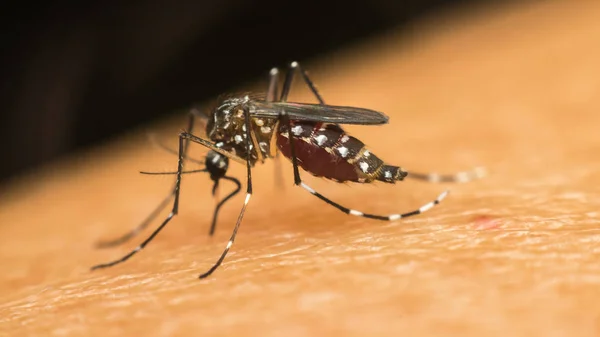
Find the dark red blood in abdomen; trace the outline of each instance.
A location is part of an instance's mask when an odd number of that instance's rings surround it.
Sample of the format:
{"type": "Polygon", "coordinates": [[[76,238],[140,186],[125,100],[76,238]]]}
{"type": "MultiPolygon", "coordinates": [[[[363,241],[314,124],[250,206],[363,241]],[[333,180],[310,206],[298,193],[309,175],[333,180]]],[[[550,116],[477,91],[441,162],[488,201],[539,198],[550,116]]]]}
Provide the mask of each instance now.
{"type": "MultiPolygon", "coordinates": [[[[295,151],[299,166],[316,176],[337,180],[341,182],[348,181],[358,181],[358,175],[353,165],[349,163],[344,159],[334,154],[330,154],[324,149],[311,143],[308,143],[298,138],[294,138],[295,151]]],[[[291,160],[291,152],[289,139],[279,134],[277,139],[278,147],[284,156],[291,160]]]]}

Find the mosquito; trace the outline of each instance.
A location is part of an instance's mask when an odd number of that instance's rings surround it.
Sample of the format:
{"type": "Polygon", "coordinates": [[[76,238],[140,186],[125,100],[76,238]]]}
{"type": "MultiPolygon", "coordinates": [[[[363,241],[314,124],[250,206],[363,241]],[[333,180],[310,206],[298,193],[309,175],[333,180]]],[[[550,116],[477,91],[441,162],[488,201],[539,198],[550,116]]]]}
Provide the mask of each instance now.
{"type": "Polygon", "coordinates": [[[481,169],[450,174],[424,173],[409,172],[398,166],[387,164],[368,149],[363,142],[344,131],[341,125],[386,125],[390,119],[384,114],[373,110],[355,107],[330,105],[326,104],[308,75],[297,62],[292,62],[283,80],[283,87],[279,93],[278,85],[280,77],[279,70],[274,67],[269,73],[269,82],[266,94],[261,96],[250,94],[224,97],[206,117],[206,140],[191,133],[195,119],[199,115],[196,109],[190,113],[188,128],[179,134],[177,171],[150,174],[176,174],[174,188],[155,210],[137,227],[120,238],[100,245],[104,248],[125,242],[147,227],[169,203],[174,198],[171,212],[146,240],[129,253],[114,261],[93,266],[92,270],[111,266],[124,262],[140,251],[178,214],[182,174],[207,171],[214,182],[213,195],[221,179],[233,182],[237,187],[216,205],[209,234],[214,234],[218,213],[221,206],[241,190],[240,180],[226,175],[230,159],[246,166],[246,195],[231,236],[219,258],[210,269],[199,275],[200,279],[208,277],[221,265],[235,240],[245,212],[253,193],[252,170],[257,163],[277,157],[280,153],[292,162],[294,183],[326,203],[347,214],[376,220],[391,221],[421,214],[439,204],[448,194],[446,190],[419,208],[408,212],[385,215],[370,214],[343,206],[318,192],[303,181],[300,175],[300,168],[313,175],[338,182],[371,183],[376,181],[393,184],[406,178],[432,182],[467,182],[482,177],[485,172],[481,169]],[[317,104],[289,102],[287,100],[296,73],[300,74],[303,80],[317,100],[317,104]],[[183,171],[184,161],[189,160],[186,153],[191,141],[209,148],[204,164],[204,169],[183,171]]]}

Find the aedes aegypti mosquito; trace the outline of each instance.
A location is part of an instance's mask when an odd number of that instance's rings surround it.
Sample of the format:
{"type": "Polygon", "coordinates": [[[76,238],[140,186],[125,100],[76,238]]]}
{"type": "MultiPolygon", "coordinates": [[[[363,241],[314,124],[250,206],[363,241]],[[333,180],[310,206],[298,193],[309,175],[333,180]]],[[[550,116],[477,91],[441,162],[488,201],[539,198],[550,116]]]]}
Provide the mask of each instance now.
{"type": "Polygon", "coordinates": [[[111,246],[127,241],[150,223],[169,202],[174,197],[172,209],[170,213],[158,228],[134,250],[117,260],[108,263],[96,265],[92,269],[105,268],[125,261],[145,247],[170,221],[178,212],[181,176],[185,173],[208,172],[214,182],[213,195],[220,179],[228,180],[236,184],[236,189],[219,202],[214,211],[210,234],[214,232],[218,211],[223,204],[241,190],[241,184],[238,179],[226,175],[230,159],[246,165],[247,171],[246,197],[227,245],[215,264],[198,278],[204,278],[210,275],[220,266],[234,242],[245,211],[253,192],[252,179],[252,169],[256,163],[277,156],[278,151],[293,163],[294,183],[328,204],[347,214],[378,220],[391,221],[423,213],[441,202],[448,194],[447,190],[440,194],[437,198],[410,212],[393,214],[384,216],[366,213],[345,207],[324,196],[303,182],[300,176],[300,167],[313,175],[340,182],[371,183],[377,181],[392,183],[410,178],[432,182],[465,182],[481,177],[483,172],[478,170],[447,175],[432,173],[416,173],[405,171],[400,167],[387,164],[368,150],[364,143],[345,132],[341,124],[375,125],[386,124],[389,118],[380,112],[354,107],[327,105],[306,72],[302,70],[298,62],[292,62],[283,82],[283,87],[278,98],[279,73],[277,68],[272,68],[266,96],[243,95],[225,98],[209,115],[206,125],[208,140],[195,136],[192,132],[196,113],[191,113],[188,128],[179,134],[177,172],[166,172],[153,174],[176,174],[176,182],[170,194],[139,226],[119,239],[100,245],[111,246]],[[287,102],[288,95],[297,70],[319,103],[313,104],[287,102]],[[207,147],[209,151],[205,159],[205,169],[184,172],[183,166],[190,141],[207,147]]]}

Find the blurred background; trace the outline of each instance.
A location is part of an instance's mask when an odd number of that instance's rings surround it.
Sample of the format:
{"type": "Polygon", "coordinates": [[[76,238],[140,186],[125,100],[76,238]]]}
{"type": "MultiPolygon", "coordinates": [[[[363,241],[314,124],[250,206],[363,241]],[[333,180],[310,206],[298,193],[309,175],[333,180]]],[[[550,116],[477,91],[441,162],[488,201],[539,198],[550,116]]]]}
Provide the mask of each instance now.
{"type": "Polygon", "coordinates": [[[193,103],[213,98],[242,82],[265,76],[272,66],[284,67],[292,60],[307,61],[321,54],[336,50],[390,30],[410,30],[411,23],[435,12],[481,4],[485,0],[374,0],[353,2],[346,0],[306,0],[302,1],[250,0],[190,1],[172,0],[114,1],[45,1],[33,6],[24,2],[8,1],[0,5],[2,49],[0,92],[0,139],[3,151],[0,167],[0,186],[17,176],[41,164],[107,140],[132,128],[188,107],[193,103]]]}

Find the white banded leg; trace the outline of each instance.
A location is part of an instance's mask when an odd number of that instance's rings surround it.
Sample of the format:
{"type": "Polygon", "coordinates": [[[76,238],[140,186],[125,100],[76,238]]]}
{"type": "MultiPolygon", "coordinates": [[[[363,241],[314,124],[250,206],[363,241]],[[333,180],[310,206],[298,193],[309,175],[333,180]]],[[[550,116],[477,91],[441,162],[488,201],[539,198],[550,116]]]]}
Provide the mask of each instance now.
{"type": "MultiPolygon", "coordinates": [[[[244,203],[240,212],[235,226],[231,236],[224,250],[219,258],[215,264],[206,272],[198,276],[201,279],[206,278],[212,274],[222,263],[233,244],[237,235],[240,226],[246,209],[252,195],[252,188],[251,165],[249,158],[246,160],[247,172],[247,188],[246,197],[244,203]]],[[[246,148],[248,153],[250,153],[250,147],[251,137],[250,132],[251,128],[249,112],[247,108],[245,108],[244,111],[246,130],[246,148]]],[[[211,147],[215,145],[210,144],[211,147]]]]}
{"type": "Polygon", "coordinates": [[[280,102],[286,102],[290,91],[292,82],[296,71],[300,72],[301,75],[304,81],[315,96],[321,105],[325,105],[324,101],[316,88],[314,84],[306,72],[300,66],[298,62],[294,61],[290,65],[284,81],[284,86],[280,98],[280,102]]]}
{"type": "Polygon", "coordinates": [[[412,216],[418,215],[425,212],[429,210],[438,204],[448,195],[449,191],[447,190],[443,192],[435,199],[425,204],[419,208],[410,212],[393,214],[384,216],[380,215],[366,213],[345,207],[335,202],[319,193],[303,182],[299,185],[313,195],[324,201],[328,204],[334,207],[347,214],[373,219],[387,221],[392,221],[412,216]]]}
{"type": "MultiPolygon", "coordinates": [[[[271,102],[278,99],[278,90],[279,70],[276,68],[272,68],[269,73],[269,84],[267,90],[266,101],[271,102]]],[[[281,161],[280,152],[276,151],[274,163],[275,167],[275,185],[279,188],[284,188],[283,179],[283,175],[281,165],[281,161]]]]}
{"type": "Polygon", "coordinates": [[[246,192],[246,197],[244,203],[240,212],[235,226],[232,234],[224,250],[216,263],[206,272],[200,275],[199,278],[202,279],[207,277],[213,273],[222,263],[233,244],[235,240],[237,233],[243,218],[244,213],[252,195],[252,191],[246,192]]]}
{"type": "MultiPolygon", "coordinates": [[[[420,207],[419,209],[404,213],[393,214],[385,216],[373,214],[365,213],[345,207],[335,202],[319,193],[303,182],[300,176],[295,149],[294,133],[289,131],[291,159],[293,165],[294,181],[295,185],[298,185],[328,204],[347,214],[373,219],[387,221],[391,221],[420,214],[432,208],[439,203],[448,195],[449,191],[447,190],[443,192],[435,199],[420,207]]],[[[284,111],[280,115],[280,119],[283,121],[282,125],[286,125],[288,130],[291,130],[291,123],[288,115],[284,111]]]]}
{"type": "Polygon", "coordinates": [[[174,191],[174,199],[172,209],[168,216],[163,221],[159,227],[155,229],[150,236],[134,249],[127,254],[116,260],[106,263],[96,265],[91,268],[92,270],[109,267],[124,262],[140,251],[155,238],[158,234],[171,220],[174,216],[178,214],[181,180],[183,170],[184,154],[184,148],[187,148],[189,138],[186,138],[187,132],[182,132],[179,137],[178,165],[177,174],[174,191]]]}
{"type": "Polygon", "coordinates": [[[458,172],[453,174],[426,173],[408,172],[407,177],[413,179],[422,180],[434,183],[452,182],[459,183],[464,183],[479,179],[486,175],[486,171],[483,167],[479,167],[469,171],[458,172]]]}
{"type": "MultiPolygon", "coordinates": [[[[324,101],[313,82],[310,78],[305,70],[301,68],[300,64],[296,61],[290,62],[290,64],[284,80],[282,91],[278,101],[286,103],[296,71],[300,73],[304,81],[321,105],[325,105],[324,101]]],[[[276,97],[277,89],[275,88],[277,81],[273,78],[278,76],[278,68],[273,68],[270,72],[270,81],[268,89],[267,100],[274,92],[276,97]]],[[[279,159],[279,150],[276,157],[276,184],[283,187],[282,181],[280,164],[279,159]]],[[[298,184],[299,178],[296,167],[294,170],[296,184],[298,184]]],[[[288,120],[287,124],[288,128],[292,128],[288,120]]],[[[293,161],[295,166],[298,166],[294,157],[293,161]]],[[[293,144],[292,145],[292,153],[294,153],[293,144]]]]}
{"type": "MultiPolygon", "coordinates": [[[[106,241],[101,241],[96,244],[96,248],[106,248],[116,246],[126,242],[137,235],[151,224],[170,203],[171,199],[175,197],[179,188],[178,185],[180,180],[177,178],[172,187],[169,193],[159,205],[140,223],[134,228],[129,231],[118,238],[106,241]]],[[[151,137],[151,141],[153,140],[164,149],[180,157],[180,161],[177,167],[181,166],[181,170],[183,170],[183,164],[182,160],[196,161],[188,157],[189,140],[187,138],[183,143],[183,149],[180,147],[177,152],[160,143],[155,139],[151,137]]],[[[193,131],[195,120],[195,116],[193,112],[190,112],[188,118],[188,125],[186,130],[191,134],[193,131]]],[[[180,145],[181,143],[181,137],[180,139],[180,145]]]]}
{"type": "Polygon", "coordinates": [[[272,102],[277,99],[278,92],[278,88],[279,70],[276,68],[272,68],[269,73],[269,83],[266,96],[266,101],[268,102],[272,102]]]}

